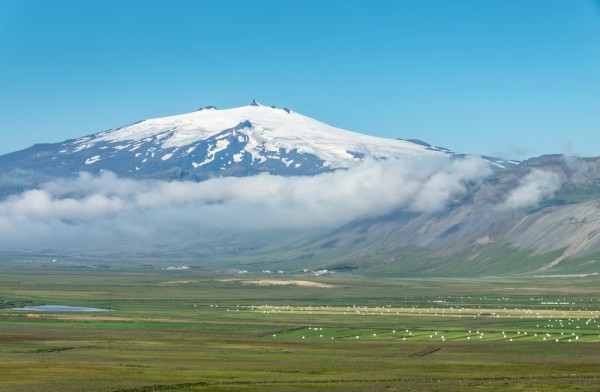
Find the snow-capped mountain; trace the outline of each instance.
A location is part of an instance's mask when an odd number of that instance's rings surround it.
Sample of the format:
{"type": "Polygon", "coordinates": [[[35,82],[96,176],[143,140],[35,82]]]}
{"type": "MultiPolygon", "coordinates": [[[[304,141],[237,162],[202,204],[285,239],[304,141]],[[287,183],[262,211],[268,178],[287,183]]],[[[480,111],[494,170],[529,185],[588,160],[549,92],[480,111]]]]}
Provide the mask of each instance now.
{"type": "MultiPolygon", "coordinates": [[[[112,171],[120,176],[146,178],[190,178],[198,180],[216,176],[242,176],[265,172],[281,175],[310,175],[352,166],[357,162],[368,158],[377,160],[436,154],[452,154],[447,150],[416,140],[387,139],[356,133],[333,127],[288,109],[261,105],[254,100],[249,106],[220,110],[210,105],[192,113],[145,120],[113,130],[59,143],[36,145],[28,149],[0,157],[0,169],[7,171],[18,169],[29,169],[51,175],[72,175],[83,171],[94,173],[112,171]]],[[[515,166],[517,162],[486,158],[496,167],[515,166]]]]}
{"type": "Polygon", "coordinates": [[[549,155],[518,162],[483,157],[495,173],[479,160],[416,140],[386,139],[338,129],[288,109],[264,106],[254,102],[250,106],[221,110],[208,106],[192,113],[146,120],[120,128],[54,144],[40,144],[0,157],[0,257],[18,253],[38,255],[82,256],[97,258],[174,258],[202,261],[209,257],[234,263],[254,263],[269,269],[300,270],[304,268],[343,270],[361,269],[376,274],[459,276],[516,273],[600,273],[600,166],[600,158],[579,158],[549,155]],[[130,179],[165,179],[169,181],[134,181],[130,179]],[[277,175],[249,177],[262,172],[277,175]],[[247,178],[214,178],[230,176],[247,178]]]}

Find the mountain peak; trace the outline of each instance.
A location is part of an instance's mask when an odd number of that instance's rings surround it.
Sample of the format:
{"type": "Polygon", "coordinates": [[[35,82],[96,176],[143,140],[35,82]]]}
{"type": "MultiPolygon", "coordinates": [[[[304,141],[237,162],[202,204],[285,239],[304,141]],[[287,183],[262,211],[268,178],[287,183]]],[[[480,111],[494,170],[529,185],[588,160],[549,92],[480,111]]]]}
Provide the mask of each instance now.
{"type": "Polygon", "coordinates": [[[256,100],[257,99],[253,99],[251,104],[249,105],[252,106],[263,106],[259,104],[256,100]]]}
{"type": "Polygon", "coordinates": [[[198,109],[198,111],[209,110],[218,110],[217,107],[210,105],[206,106],[204,106],[198,109]]]}

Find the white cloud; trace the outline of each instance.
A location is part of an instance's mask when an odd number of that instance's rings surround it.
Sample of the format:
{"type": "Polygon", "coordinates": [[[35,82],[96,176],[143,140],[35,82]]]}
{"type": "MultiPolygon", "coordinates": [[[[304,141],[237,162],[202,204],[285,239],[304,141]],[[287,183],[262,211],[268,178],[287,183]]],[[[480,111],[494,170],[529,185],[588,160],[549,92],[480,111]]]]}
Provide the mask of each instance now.
{"type": "Polygon", "coordinates": [[[358,218],[387,213],[399,208],[420,212],[431,212],[441,210],[451,201],[465,192],[465,183],[479,179],[491,173],[488,165],[481,158],[472,157],[456,160],[441,156],[424,158],[420,157],[381,162],[365,162],[353,168],[309,177],[284,177],[265,174],[240,178],[233,177],[217,178],[198,183],[122,179],[109,172],[96,176],[83,174],[73,179],[63,179],[45,183],[37,189],[13,196],[0,202],[0,245],[5,249],[50,245],[131,239],[149,239],[167,235],[189,234],[201,228],[265,229],[282,228],[311,228],[334,227],[358,218]]]}
{"type": "Polygon", "coordinates": [[[553,197],[555,192],[561,187],[561,180],[559,175],[553,172],[534,169],[521,179],[518,187],[512,190],[503,204],[504,207],[511,208],[520,208],[534,206],[538,205],[543,200],[553,197]]]}

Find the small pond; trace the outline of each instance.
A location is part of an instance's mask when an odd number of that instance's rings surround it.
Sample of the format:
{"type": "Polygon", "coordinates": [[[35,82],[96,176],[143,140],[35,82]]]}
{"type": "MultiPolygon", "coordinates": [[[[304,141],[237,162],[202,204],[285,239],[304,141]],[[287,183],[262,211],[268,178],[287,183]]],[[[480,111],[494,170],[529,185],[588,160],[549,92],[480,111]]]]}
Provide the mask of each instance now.
{"type": "Polygon", "coordinates": [[[56,312],[100,312],[111,311],[111,309],[96,308],[88,307],[80,307],[61,305],[42,305],[38,306],[28,306],[20,308],[13,308],[13,310],[41,311],[56,312]]]}

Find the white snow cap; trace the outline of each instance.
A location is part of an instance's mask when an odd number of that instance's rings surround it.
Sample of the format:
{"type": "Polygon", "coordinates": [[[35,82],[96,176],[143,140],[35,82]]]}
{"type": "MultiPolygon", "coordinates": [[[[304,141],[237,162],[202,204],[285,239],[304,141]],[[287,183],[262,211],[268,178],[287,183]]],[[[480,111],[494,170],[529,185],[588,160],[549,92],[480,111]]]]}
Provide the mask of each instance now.
{"type": "Polygon", "coordinates": [[[265,106],[253,100],[251,105],[229,109],[218,110],[213,106],[206,106],[197,111],[185,114],[147,120],[109,132],[98,135],[92,142],[102,141],[119,143],[140,141],[158,135],[162,136],[161,148],[171,148],[188,146],[246,122],[246,126],[241,131],[249,137],[247,149],[251,154],[259,148],[269,151],[277,151],[281,148],[288,151],[295,149],[300,153],[310,153],[318,156],[334,168],[349,167],[352,162],[362,157],[372,157],[378,159],[385,159],[417,154],[443,154],[440,152],[432,151],[424,146],[402,140],[390,139],[366,135],[336,128],[288,109],[265,106]]]}

